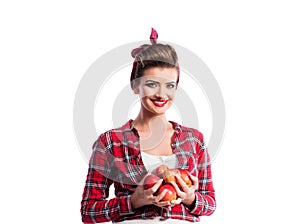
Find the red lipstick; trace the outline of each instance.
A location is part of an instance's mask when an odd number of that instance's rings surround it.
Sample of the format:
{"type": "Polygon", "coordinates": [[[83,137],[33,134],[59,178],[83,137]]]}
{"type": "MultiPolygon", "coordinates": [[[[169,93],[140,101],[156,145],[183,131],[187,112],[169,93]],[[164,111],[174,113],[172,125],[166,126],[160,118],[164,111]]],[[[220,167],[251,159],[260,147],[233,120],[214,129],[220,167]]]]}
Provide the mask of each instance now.
{"type": "Polygon", "coordinates": [[[151,100],[155,106],[159,107],[163,107],[167,104],[168,100],[163,100],[153,99],[155,100],[151,100]]]}

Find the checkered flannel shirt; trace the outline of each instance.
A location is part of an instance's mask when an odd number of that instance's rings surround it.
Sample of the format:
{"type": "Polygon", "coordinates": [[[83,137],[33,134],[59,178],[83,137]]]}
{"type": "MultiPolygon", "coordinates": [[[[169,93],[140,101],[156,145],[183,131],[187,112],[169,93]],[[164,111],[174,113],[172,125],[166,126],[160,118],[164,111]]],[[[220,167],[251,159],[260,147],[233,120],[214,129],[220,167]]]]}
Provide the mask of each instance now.
{"type": "Polygon", "coordinates": [[[210,215],[214,212],[216,207],[215,196],[211,174],[211,167],[208,152],[203,139],[203,135],[197,130],[192,128],[188,128],[171,121],[174,129],[174,134],[171,140],[171,145],[173,152],[177,156],[179,169],[186,169],[193,175],[198,177],[199,181],[199,189],[195,192],[196,198],[193,207],[188,207],[181,203],[172,207],[171,212],[154,205],[147,205],[134,209],[131,203],[131,196],[142,179],[148,173],[143,163],[140,151],[139,136],[137,131],[133,126],[131,119],[126,124],[119,128],[108,131],[100,135],[93,145],[93,152],[90,159],[88,172],[81,203],[81,210],[82,220],[84,223],[119,222],[126,220],[139,219],[149,219],[157,217],[161,217],[162,220],[171,218],[196,222],[200,222],[200,216],[210,215]],[[108,200],[109,192],[109,186],[114,183],[115,191],[115,197],[108,200]]]}

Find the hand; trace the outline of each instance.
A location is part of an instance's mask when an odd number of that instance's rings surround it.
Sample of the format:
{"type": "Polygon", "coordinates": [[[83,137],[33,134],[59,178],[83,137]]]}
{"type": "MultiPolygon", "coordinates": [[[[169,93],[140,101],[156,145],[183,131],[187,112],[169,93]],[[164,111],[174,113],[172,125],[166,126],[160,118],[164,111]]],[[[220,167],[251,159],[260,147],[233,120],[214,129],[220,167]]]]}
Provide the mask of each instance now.
{"type": "Polygon", "coordinates": [[[171,211],[172,207],[176,205],[176,204],[180,204],[182,200],[181,198],[177,198],[176,200],[173,200],[169,202],[170,201],[159,201],[163,198],[166,193],[165,191],[163,192],[159,195],[157,196],[158,198],[158,202],[156,202],[152,203],[159,207],[166,209],[169,211],[171,211]]]}
{"type": "Polygon", "coordinates": [[[176,191],[178,198],[181,198],[183,204],[188,205],[186,206],[191,206],[195,200],[196,196],[195,197],[195,192],[198,188],[199,184],[198,180],[199,181],[197,177],[193,176],[190,173],[189,175],[192,181],[192,186],[190,187],[187,186],[180,176],[181,175],[176,174],[175,176],[177,181],[180,186],[178,186],[175,182],[171,182],[171,183],[174,187],[176,191]]]}
{"type": "Polygon", "coordinates": [[[176,200],[172,200],[171,202],[167,201],[161,201],[167,192],[167,190],[166,190],[162,192],[158,195],[154,195],[154,194],[158,189],[162,183],[164,179],[160,179],[153,187],[146,190],[144,188],[143,183],[145,178],[143,178],[143,179],[138,186],[133,194],[132,193],[131,199],[132,207],[137,208],[141,207],[145,205],[153,204],[159,207],[169,210],[171,210],[171,208],[177,204],[180,204],[182,200],[179,198],[176,200]]]}
{"type": "MultiPolygon", "coordinates": [[[[144,188],[143,184],[139,184],[134,193],[132,194],[131,199],[132,206],[135,208],[138,208],[143,206],[146,205],[157,203],[161,200],[166,193],[167,192],[163,192],[159,195],[155,196],[153,195],[158,189],[161,184],[162,184],[163,180],[161,178],[153,187],[146,190],[144,188]]],[[[140,182],[143,183],[143,180],[140,182]]]]}

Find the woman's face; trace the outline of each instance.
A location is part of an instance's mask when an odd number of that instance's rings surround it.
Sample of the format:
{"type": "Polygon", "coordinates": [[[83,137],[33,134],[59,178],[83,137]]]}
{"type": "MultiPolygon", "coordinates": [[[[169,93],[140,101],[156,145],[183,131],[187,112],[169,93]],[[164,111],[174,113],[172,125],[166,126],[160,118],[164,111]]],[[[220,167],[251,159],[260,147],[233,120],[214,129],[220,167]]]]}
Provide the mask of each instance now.
{"type": "Polygon", "coordinates": [[[145,70],[143,75],[136,83],[134,90],[135,93],[140,95],[142,108],[155,115],[161,115],[165,113],[171,106],[174,99],[176,88],[177,88],[176,83],[178,75],[176,68],[171,68],[153,67],[145,70]]]}

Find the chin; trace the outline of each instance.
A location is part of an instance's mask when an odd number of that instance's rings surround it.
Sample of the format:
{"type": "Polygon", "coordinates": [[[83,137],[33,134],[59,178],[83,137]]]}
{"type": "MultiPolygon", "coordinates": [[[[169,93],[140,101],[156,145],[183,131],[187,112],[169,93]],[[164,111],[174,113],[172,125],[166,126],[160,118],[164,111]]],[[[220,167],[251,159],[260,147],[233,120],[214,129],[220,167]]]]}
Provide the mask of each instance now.
{"type": "Polygon", "coordinates": [[[162,108],[153,107],[151,111],[153,111],[153,113],[158,115],[162,115],[166,113],[170,107],[169,102],[168,105],[166,105],[162,108]]]}

